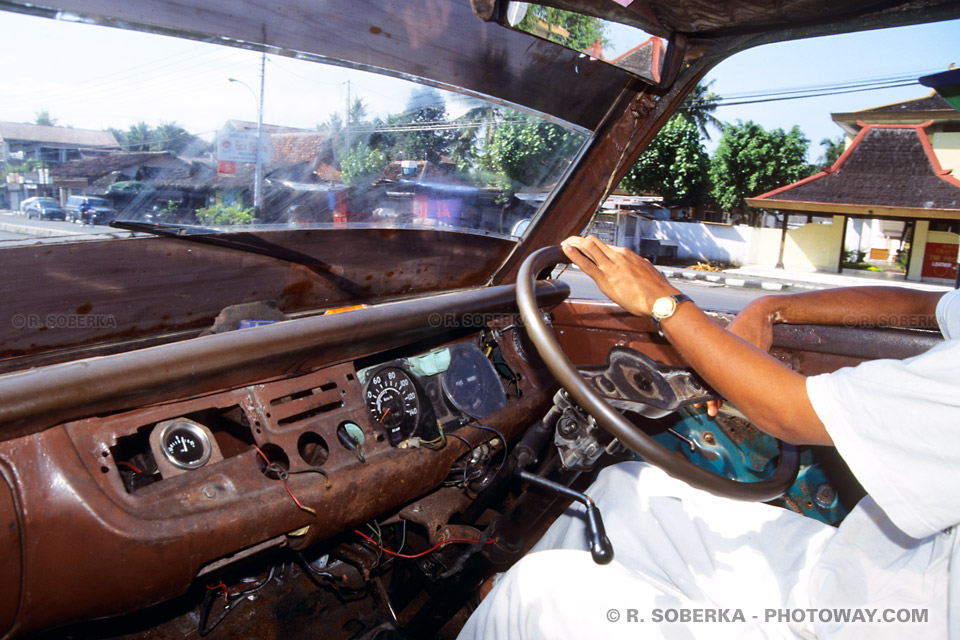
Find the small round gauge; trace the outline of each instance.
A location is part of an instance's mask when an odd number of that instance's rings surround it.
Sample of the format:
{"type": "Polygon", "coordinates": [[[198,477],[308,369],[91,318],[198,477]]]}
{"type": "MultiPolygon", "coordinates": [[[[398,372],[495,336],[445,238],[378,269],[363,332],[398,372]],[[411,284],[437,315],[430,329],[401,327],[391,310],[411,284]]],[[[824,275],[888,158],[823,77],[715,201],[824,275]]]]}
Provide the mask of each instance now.
{"type": "Polygon", "coordinates": [[[414,381],[408,372],[398,366],[386,366],[372,373],[367,384],[365,395],[365,401],[372,414],[374,421],[382,426],[387,432],[391,443],[396,444],[412,436],[416,431],[420,417],[420,395],[414,381]]]}
{"type": "Polygon", "coordinates": [[[212,446],[208,434],[196,424],[185,420],[175,420],[163,425],[160,437],[160,445],[166,459],[175,466],[184,469],[195,469],[201,467],[209,461],[212,453],[212,446]]]}

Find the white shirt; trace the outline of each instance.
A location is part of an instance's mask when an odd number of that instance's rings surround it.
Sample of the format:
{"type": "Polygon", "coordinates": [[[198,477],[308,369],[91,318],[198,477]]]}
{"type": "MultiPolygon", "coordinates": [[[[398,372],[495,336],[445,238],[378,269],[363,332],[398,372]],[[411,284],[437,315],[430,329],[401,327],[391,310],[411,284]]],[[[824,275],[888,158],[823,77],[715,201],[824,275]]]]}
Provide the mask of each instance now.
{"type": "MultiPolygon", "coordinates": [[[[960,465],[952,461],[960,448],[960,292],[943,296],[936,313],[947,342],[924,354],[904,361],[881,360],[807,379],[810,400],[844,458],[869,493],[837,528],[777,507],[722,499],[692,488],[641,462],[624,463],[605,469],[589,491],[601,510],[617,555],[611,565],[595,565],[587,552],[581,507],[575,506],[555,523],[530,553],[505,574],[464,627],[460,639],[576,638],[745,639],[938,639],[946,636],[949,568],[957,536],[939,531],[960,522],[960,465]],[[742,611],[743,621],[673,623],[657,620],[657,612],[705,613],[742,611]],[[894,615],[920,613],[925,619],[906,622],[841,623],[827,613],[882,616],[888,611],[894,615]],[[784,619],[769,612],[788,612],[784,619]]],[[[960,603],[960,569],[958,565],[951,595],[960,603]]]]}
{"type": "MultiPolygon", "coordinates": [[[[936,637],[946,637],[949,567],[958,547],[952,529],[960,520],[960,354],[960,291],[944,295],[937,307],[937,318],[946,341],[925,353],[905,360],[877,360],[807,379],[807,394],[841,456],[869,494],[849,515],[825,549],[807,589],[811,601],[826,606],[914,608],[928,611],[931,622],[938,623],[936,637]]],[[[818,636],[843,638],[859,632],[855,626],[818,628],[818,636]]],[[[957,627],[960,608],[950,607],[952,626],[957,627]]],[[[960,638],[955,628],[950,637],[960,638]]]]}

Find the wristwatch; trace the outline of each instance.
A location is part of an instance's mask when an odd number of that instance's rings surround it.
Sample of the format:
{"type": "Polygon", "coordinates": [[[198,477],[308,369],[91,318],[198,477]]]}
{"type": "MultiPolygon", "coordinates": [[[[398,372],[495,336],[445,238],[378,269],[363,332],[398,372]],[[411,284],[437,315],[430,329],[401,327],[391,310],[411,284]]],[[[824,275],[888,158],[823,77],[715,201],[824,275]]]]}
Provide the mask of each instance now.
{"type": "Polygon", "coordinates": [[[658,331],[660,331],[660,323],[674,314],[680,303],[693,300],[687,295],[682,293],[673,295],[660,297],[654,301],[651,311],[651,316],[658,331]]]}

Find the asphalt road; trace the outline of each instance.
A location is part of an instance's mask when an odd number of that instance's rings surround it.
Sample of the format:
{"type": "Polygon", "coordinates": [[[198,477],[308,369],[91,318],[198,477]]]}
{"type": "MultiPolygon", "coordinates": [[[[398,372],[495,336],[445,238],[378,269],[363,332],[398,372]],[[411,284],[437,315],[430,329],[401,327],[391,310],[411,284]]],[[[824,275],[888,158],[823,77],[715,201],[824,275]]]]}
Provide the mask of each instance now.
{"type": "MultiPolygon", "coordinates": [[[[756,289],[736,287],[728,287],[702,281],[692,281],[682,278],[673,278],[670,282],[684,293],[690,296],[698,306],[708,309],[738,311],[756,298],[766,295],[772,295],[770,291],[756,289]]],[[[560,279],[571,286],[571,297],[596,300],[610,300],[599,289],[593,280],[577,269],[567,269],[560,279]]]]}

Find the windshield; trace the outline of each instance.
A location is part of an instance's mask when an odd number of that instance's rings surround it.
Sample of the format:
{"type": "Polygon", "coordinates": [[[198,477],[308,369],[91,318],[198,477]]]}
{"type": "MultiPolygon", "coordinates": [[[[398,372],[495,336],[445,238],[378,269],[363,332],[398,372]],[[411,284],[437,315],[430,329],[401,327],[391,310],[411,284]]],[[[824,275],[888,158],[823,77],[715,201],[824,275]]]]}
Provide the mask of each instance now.
{"type": "Polygon", "coordinates": [[[14,14],[4,15],[10,40],[3,49],[14,72],[3,75],[0,102],[4,110],[3,183],[0,206],[12,214],[29,196],[47,196],[66,206],[68,221],[38,221],[45,227],[71,229],[70,221],[91,223],[94,230],[122,237],[104,218],[87,218],[67,201],[84,195],[86,207],[107,207],[117,212],[113,225],[187,226],[203,233],[242,229],[337,228],[390,227],[464,231],[509,238],[523,233],[586,140],[585,133],[490,100],[418,84],[411,80],[312,61],[175,38],[14,14]],[[20,50],[33,50],[31,42],[58,41],[57,50],[36,50],[28,70],[14,60],[20,50]]]}

